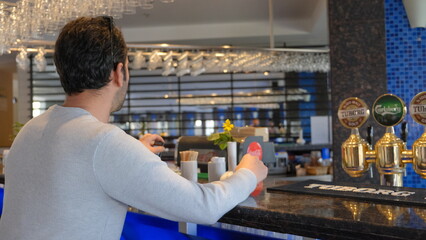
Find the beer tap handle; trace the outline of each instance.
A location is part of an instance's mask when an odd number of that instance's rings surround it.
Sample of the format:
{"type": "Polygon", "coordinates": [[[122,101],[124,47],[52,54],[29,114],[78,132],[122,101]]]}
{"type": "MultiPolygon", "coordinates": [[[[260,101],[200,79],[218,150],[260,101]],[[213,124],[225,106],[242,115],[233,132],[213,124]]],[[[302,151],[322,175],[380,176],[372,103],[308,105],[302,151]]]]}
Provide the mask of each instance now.
{"type": "Polygon", "coordinates": [[[368,143],[371,151],[372,148],[373,134],[373,126],[369,125],[368,127],[367,125],[367,135],[366,140],[368,143]]]}
{"type": "Polygon", "coordinates": [[[407,142],[408,132],[407,123],[405,120],[403,123],[402,121],[401,128],[401,140],[405,143],[407,142]]]}
{"type": "MultiPolygon", "coordinates": [[[[371,150],[373,149],[372,145],[373,147],[372,141],[373,143],[373,127],[372,125],[368,125],[366,131],[367,131],[367,135],[366,140],[369,146],[369,149],[371,150]]],[[[374,178],[373,168],[371,166],[368,171],[369,178],[372,179],[374,178]]]]}

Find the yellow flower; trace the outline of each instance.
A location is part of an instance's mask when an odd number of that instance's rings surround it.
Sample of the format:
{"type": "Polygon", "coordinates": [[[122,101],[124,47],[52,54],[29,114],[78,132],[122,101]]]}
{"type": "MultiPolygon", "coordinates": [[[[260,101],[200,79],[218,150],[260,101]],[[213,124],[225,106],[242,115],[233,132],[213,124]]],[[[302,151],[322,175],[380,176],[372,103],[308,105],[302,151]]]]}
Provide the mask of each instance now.
{"type": "Polygon", "coordinates": [[[223,122],[223,128],[224,130],[229,132],[230,131],[234,128],[234,126],[228,118],[225,122],[224,124],[223,122]]]}

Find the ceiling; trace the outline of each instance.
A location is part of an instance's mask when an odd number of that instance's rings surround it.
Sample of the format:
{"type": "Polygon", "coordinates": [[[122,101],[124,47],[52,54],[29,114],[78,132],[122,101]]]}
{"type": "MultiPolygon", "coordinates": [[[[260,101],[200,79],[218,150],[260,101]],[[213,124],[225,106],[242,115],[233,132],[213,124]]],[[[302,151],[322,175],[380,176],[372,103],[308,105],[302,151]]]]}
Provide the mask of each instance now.
{"type": "MultiPolygon", "coordinates": [[[[166,4],[156,0],[153,9],[147,10],[139,8],[135,15],[126,15],[121,19],[116,21],[123,31],[127,42],[132,43],[160,43],[206,45],[220,45],[227,44],[237,46],[270,47],[269,0],[177,0],[173,3],[166,4]]],[[[328,46],[327,0],[272,0],[273,16],[273,31],[275,47],[295,47],[328,46]]]]}
{"type": "MultiPolygon", "coordinates": [[[[121,28],[128,43],[162,43],[209,46],[229,45],[251,47],[270,47],[269,0],[177,0],[173,3],[163,3],[159,0],[154,0],[154,9],[146,10],[138,8],[135,15],[126,15],[121,19],[116,19],[116,25],[121,28]]],[[[308,47],[306,48],[328,46],[327,0],[272,0],[273,18],[272,25],[274,40],[274,47],[308,47]]],[[[13,57],[4,55],[0,57],[0,66],[4,61],[11,62],[13,57]]],[[[9,0],[9,2],[16,2],[16,0],[9,0]]]]}

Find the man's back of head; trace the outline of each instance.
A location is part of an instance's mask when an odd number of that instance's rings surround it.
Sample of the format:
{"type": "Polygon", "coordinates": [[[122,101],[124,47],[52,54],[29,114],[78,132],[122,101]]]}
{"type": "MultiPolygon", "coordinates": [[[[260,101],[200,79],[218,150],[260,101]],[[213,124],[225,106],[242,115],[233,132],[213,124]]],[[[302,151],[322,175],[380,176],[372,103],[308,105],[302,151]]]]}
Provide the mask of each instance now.
{"type": "Polygon", "coordinates": [[[97,17],[93,18],[87,17],[82,17],[66,24],[59,35],[55,45],[54,61],[63,87],[67,95],[71,95],[83,92],[86,89],[99,89],[109,84],[111,71],[116,69],[118,63],[125,63],[127,55],[127,48],[124,39],[120,30],[114,26],[112,17],[97,17]]]}

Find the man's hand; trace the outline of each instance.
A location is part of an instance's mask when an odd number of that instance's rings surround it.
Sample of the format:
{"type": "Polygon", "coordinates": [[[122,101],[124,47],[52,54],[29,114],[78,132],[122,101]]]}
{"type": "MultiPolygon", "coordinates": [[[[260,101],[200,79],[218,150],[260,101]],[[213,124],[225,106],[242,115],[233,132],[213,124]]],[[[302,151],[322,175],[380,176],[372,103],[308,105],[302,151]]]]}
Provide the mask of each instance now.
{"type": "Polygon", "coordinates": [[[266,178],[268,172],[268,168],[265,166],[263,162],[259,160],[257,156],[253,156],[249,154],[245,154],[238,165],[235,170],[236,171],[241,168],[245,168],[250,170],[251,171],[256,175],[257,181],[258,183],[262,181],[266,178]]]}
{"type": "Polygon", "coordinates": [[[154,134],[147,134],[140,136],[139,141],[143,144],[152,152],[156,154],[158,154],[164,151],[165,149],[163,146],[158,144],[159,143],[165,144],[164,143],[165,141],[164,140],[161,136],[154,134]]]}

